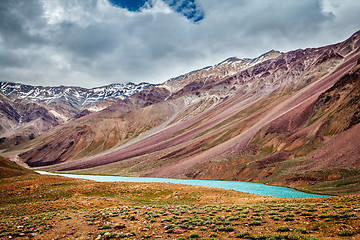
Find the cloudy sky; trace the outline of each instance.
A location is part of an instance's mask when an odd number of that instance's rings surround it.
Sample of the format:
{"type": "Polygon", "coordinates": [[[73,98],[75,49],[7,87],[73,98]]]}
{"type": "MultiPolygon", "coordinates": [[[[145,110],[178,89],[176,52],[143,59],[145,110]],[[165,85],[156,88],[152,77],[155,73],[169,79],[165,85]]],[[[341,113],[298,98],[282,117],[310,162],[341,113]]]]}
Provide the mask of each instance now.
{"type": "Polygon", "coordinates": [[[360,29],[360,0],[293,0],[289,1],[269,0],[0,0],[0,81],[9,81],[37,85],[66,85],[92,87],[121,82],[145,82],[158,83],[192,70],[215,64],[229,57],[255,57],[272,49],[279,50],[283,52],[300,48],[317,47],[342,41],[360,29]]]}

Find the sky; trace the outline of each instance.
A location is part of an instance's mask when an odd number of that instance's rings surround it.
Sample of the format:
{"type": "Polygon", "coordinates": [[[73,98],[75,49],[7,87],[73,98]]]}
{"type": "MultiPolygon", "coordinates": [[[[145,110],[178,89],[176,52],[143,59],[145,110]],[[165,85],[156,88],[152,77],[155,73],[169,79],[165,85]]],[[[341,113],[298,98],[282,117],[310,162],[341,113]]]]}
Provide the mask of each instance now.
{"type": "Polygon", "coordinates": [[[294,0],[288,1],[268,0],[48,0],[0,0],[0,81],[17,82],[33,85],[54,86],[64,85],[69,86],[95,87],[115,83],[140,82],[161,83],[173,77],[220,62],[228,57],[253,58],[273,49],[284,52],[301,48],[318,47],[339,42],[344,40],[360,29],[360,0],[294,0]]]}

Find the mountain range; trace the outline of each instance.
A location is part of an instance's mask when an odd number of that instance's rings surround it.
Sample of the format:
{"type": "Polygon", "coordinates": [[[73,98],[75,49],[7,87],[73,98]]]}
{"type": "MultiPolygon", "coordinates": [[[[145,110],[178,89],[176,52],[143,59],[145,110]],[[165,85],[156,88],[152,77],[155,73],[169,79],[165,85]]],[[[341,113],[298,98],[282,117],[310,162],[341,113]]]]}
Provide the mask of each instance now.
{"type": "Polygon", "coordinates": [[[284,53],[273,50],[254,59],[229,58],[219,64],[190,72],[157,85],[145,83],[141,84],[113,85],[97,89],[35,87],[11,83],[0,83],[1,147],[6,150],[6,154],[31,167],[38,169],[99,174],[183,178],[218,179],[241,181],[254,181],[293,187],[309,187],[314,190],[359,192],[360,161],[360,81],[360,31],[343,42],[318,48],[300,49],[284,53]]]}
{"type": "Polygon", "coordinates": [[[31,140],[52,128],[58,125],[64,124],[70,120],[83,116],[92,112],[100,111],[115,102],[128,97],[152,85],[148,83],[133,84],[135,83],[119,84],[113,84],[106,86],[89,89],[78,87],[68,87],[64,86],[54,87],[32,86],[18,83],[4,82],[0,82],[0,146],[4,147],[8,147],[12,145],[17,145],[28,140],[31,140]]]}

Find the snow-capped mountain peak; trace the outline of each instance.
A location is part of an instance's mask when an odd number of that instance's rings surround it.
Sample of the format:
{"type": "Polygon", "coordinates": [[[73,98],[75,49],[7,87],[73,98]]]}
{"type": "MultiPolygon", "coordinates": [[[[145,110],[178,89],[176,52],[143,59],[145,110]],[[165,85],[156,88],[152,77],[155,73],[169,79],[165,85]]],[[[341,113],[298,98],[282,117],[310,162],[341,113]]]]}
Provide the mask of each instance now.
{"type": "Polygon", "coordinates": [[[146,83],[138,83],[140,84],[130,83],[122,84],[122,83],[93,88],[89,89],[85,88],[77,87],[60,86],[52,87],[34,86],[17,83],[7,82],[0,82],[0,91],[7,97],[12,100],[19,99],[24,99],[40,103],[49,104],[53,102],[62,101],[62,100],[69,101],[80,108],[88,107],[108,98],[115,98],[124,99],[150,86],[152,84],[146,83]]]}

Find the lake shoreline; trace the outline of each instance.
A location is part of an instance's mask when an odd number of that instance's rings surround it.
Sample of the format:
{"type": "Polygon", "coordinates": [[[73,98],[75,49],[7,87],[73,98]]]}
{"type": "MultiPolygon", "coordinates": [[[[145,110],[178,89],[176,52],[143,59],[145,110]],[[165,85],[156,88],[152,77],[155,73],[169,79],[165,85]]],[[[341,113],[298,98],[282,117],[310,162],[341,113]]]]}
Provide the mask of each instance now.
{"type": "Polygon", "coordinates": [[[63,173],[55,172],[39,171],[35,171],[41,174],[56,175],[68,177],[73,178],[91,180],[101,182],[133,182],[138,183],[142,182],[149,183],[161,183],[182,184],[200,186],[212,187],[248,193],[260,195],[264,196],[286,198],[292,199],[305,198],[309,198],[332,197],[329,195],[315,194],[297,190],[292,188],[280,186],[276,186],[260,183],[243,182],[239,181],[215,180],[185,179],[181,179],[159,178],[118,176],[111,175],[89,174],[81,174],[63,173]]]}

